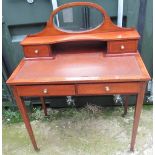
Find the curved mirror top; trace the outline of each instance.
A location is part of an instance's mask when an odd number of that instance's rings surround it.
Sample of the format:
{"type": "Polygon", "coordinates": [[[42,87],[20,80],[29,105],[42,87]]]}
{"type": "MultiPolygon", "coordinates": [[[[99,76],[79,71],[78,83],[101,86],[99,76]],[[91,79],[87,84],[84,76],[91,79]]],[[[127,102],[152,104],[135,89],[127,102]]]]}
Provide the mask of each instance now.
{"type": "Polygon", "coordinates": [[[95,8],[88,6],[73,6],[75,7],[66,8],[60,11],[54,16],[53,21],[54,24],[56,28],[62,31],[69,32],[80,32],[92,30],[99,27],[104,21],[104,18],[101,12],[95,8]]]}

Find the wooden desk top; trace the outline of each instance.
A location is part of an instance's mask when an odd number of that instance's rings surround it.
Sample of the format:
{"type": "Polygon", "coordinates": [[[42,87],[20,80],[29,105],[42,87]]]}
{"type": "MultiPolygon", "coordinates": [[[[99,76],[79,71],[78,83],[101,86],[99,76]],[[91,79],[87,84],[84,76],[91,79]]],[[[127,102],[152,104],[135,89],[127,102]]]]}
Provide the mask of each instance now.
{"type": "Polygon", "coordinates": [[[130,54],[122,56],[117,55],[113,56],[108,56],[99,51],[100,52],[96,52],[82,53],[68,53],[57,53],[54,59],[50,58],[45,58],[23,59],[18,66],[14,72],[8,80],[7,83],[11,85],[37,84],[62,83],[78,83],[101,82],[110,82],[141,81],[146,81],[150,79],[149,75],[140,57],[139,53],[130,55],[130,54]]]}

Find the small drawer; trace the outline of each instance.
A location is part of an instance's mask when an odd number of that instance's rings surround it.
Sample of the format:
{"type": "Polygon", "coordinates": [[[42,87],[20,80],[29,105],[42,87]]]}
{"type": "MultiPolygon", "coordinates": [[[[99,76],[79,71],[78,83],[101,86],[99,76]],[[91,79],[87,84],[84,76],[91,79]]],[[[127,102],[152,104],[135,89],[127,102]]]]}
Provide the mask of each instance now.
{"type": "Polygon", "coordinates": [[[137,51],[138,40],[129,40],[127,41],[112,41],[108,42],[108,53],[132,53],[137,51]]]}
{"type": "Polygon", "coordinates": [[[134,94],[139,92],[140,84],[136,82],[131,82],[133,83],[112,83],[96,84],[79,84],[77,85],[77,89],[78,95],[94,95],[115,94],[134,94]]]}
{"type": "Polygon", "coordinates": [[[32,86],[17,86],[17,91],[19,96],[60,96],[75,95],[75,86],[73,85],[36,85],[32,86]]]}
{"type": "Polygon", "coordinates": [[[51,54],[51,49],[49,45],[36,45],[32,46],[33,45],[29,46],[24,46],[24,53],[25,57],[49,57],[51,54]]]}

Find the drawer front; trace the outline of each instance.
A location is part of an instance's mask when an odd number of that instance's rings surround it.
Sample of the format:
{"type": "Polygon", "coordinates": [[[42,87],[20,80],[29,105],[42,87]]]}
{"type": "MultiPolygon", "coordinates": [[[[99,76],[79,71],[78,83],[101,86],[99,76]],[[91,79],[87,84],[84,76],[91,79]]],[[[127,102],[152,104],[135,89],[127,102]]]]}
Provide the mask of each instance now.
{"type": "Polygon", "coordinates": [[[49,45],[36,45],[32,46],[33,45],[29,46],[24,46],[24,53],[25,57],[47,57],[51,55],[51,50],[49,45]]]}
{"type": "Polygon", "coordinates": [[[21,96],[62,96],[71,95],[75,95],[75,86],[73,85],[38,85],[36,86],[19,86],[15,87],[17,88],[18,95],[21,96]]]}
{"type": "Polygon", "coordinates": [[[140,84],[136,82],[132,82],[134,83],[112,83],[96,84],[79,84],[77,85],[77,89],[78,95],[93,95],[110,94],[134,94],[139,92],[140,84]]]}
{"type": "Polygon", "coordinates": [[[108,42],[108,53],[128,53],[135,52],[137,51],[138,41],[139,40],[130,40],[128,41],[114,41],[108,42]]]}

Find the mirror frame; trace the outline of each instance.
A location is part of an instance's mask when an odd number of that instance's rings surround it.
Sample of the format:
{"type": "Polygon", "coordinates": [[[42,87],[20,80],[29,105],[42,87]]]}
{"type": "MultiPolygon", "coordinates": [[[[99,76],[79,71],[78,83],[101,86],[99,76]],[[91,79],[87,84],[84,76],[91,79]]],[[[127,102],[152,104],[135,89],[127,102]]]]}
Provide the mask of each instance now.
{"type": "Polygon", "coordinates": [[[131,31],[136,29],[134,28],[125,28],[119,27],[113,23],[108,15],[104,9],[99,5],[95,3],[85,2],[74,2],[70,3],[67,3],[58,7],[57,9],[52,12],[48,21],[47,22],[46,26],[42,31],[35,34],[28,35],[32,37],[41,36],[50,36],[65,35],[82,34],[90,34],[101,33],[112,32],[131,31]],[[93,7],[100,11],[103,15],[104,19],[104,21],[100,26],[95,28],[96,29],[87,30],[89,31],[84,31],[76,33],[74,32],[70,32],[70,33],[62,31],[56,28],[53,24],[53,17],[61,10],[65,8],[67,8],[75,6],[84,6],[82,5],[93,7]]]}

